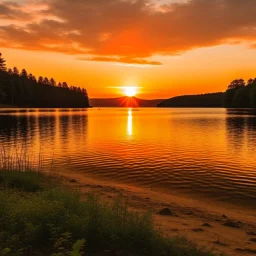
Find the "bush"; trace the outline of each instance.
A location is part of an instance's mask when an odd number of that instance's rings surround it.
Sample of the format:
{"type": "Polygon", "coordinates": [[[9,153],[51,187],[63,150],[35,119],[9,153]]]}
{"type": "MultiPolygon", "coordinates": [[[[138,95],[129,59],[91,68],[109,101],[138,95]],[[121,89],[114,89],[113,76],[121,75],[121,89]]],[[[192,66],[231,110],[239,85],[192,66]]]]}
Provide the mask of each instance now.
{"type": "Polygon", "coordinates": [[[1,175],[2,184],[9,184],[0,190],[0,251],[8,255],[30,255],[79,256],[86,252],[86,255],[103,255],[107,251],[112,254],[125,255],[162,255],[183,256],[188,255],[193,256],[210,256],[215,254],[198,248],[189,242],[183,239],[169,239],[162,236],[159,232],[154,229],[152,219],[150,214],[140,214],[128,211],[127,206],[122,200],[118,199],[111,204],[102,203],[96,197],[92,195],[82,198],[80,193],[64,188],[50,189],[44,186],[42,175],[27,173],[20,173],[14,172],[10,174],[2,172],[1,175]]]}

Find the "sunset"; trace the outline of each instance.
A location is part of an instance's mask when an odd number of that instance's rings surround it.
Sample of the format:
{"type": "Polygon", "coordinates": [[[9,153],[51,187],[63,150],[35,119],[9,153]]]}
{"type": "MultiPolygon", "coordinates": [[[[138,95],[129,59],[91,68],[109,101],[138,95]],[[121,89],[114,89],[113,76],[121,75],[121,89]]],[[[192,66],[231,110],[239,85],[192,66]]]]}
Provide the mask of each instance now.
{"type": "Polygon", "coordinates": [[[0,0],[0,256],[249,256],[256,254],[256,49],[256,0],[0,0]]]}
{"type": "Polygon", "coordinates": [[[119,90],[108,88],[126,84],[137,84],[143,88],[140,93],[140,97],[146,99],[171,97],[179,95],[224,91],[231,80],[235,77],[240,77],[246,80],[254,76],[254,61],[256,57],[255,45],[256,41],[254,30],[256,23],[254,16],[255,0],[242,1],[224,0],[207,1],[203,0],[151,0],[123,1],[119,0],[83,1],[55,0],[36,1],[26,0],[0,1],[1,12],[0,17],[0,50],[7,60],[8,67],[16,66],[20,69],[25,68],[37,76],[44,74],[59,80],[64,80],[70,84],[85,87],[92,98],[109,97],[117,97],[121,95],[119,90]]]}

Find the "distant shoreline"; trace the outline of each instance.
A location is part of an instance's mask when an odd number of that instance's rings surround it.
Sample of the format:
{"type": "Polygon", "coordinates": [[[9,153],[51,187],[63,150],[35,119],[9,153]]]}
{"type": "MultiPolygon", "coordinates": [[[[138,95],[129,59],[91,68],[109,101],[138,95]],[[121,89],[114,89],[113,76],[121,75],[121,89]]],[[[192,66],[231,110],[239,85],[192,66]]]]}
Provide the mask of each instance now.
{"type": "MultiPolygon", "coordinates": [[[[7,108],[12,109],[21,108],[28,109],[26,108],[33,109],[50,109],[54,108],[63,109],[67,109],[70,107],[40,107],[24,106],[9,105],[7,104],[0,104],[0,109],[4,109],[7,108]]],[[[76,109],[76,108],[81,109],[81,108],[84,109],[93,108],[93,106],[88,106],[90,107],[79,107],[73,108],[75,107],[71,107],[69,108],[76,109]]]]}

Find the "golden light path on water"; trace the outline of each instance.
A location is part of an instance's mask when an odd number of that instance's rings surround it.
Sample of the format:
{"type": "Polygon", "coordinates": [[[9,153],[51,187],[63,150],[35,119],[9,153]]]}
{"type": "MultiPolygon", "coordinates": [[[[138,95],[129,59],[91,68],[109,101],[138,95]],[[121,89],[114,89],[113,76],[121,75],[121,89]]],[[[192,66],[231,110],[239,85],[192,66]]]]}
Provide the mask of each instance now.
{"type": "Polygon", "coordinates": [[[129,109],[128,112],[128,118],[127,129],[127,133],[129,136],[133,135],[133,130],[132,115],[132,109],[129,109]]]}

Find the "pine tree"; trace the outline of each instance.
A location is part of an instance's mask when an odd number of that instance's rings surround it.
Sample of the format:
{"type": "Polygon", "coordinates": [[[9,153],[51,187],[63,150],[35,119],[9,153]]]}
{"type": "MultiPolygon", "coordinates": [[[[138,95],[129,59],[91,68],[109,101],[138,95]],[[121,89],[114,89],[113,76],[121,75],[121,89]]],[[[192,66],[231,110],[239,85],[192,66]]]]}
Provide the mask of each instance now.
{"type": "Polygon", "coordinates": [[[12,69],[8,69],[8,74],[11,75],[13,74],[13,70],[12,69]]]}
{"type": "Polygon", "coordinates": [[[28,75],[26,70],[24,69],[22,69],[21,74],[22,77],[27,78],[28,78],[28,75]]]}
{"type": "Polygon", "coordinates": [[[41,84],[43,84],[43,77],[41,75],[38,79],[38,83],[41,84]]]}
{"type": "Polygon", "coordinates": [[[50,84],[49,80],[46,76],[43,81],[43,84],[48,85],[50,84]]]}
{"type": "Polygon", "coordinates": [[[68,84],[65,82],[63,82],[62,85],[62,87],[67,89],[68,88],[68,84]]]}
{"type": "Polygon", "coordinates": [[[54,79],[52,77],[50,80],[50,85],[55,87],[56,85],[56,83],[54,79]]]}
{"type": "Polygon", "coordinates": [[[2,58],[2,54],[0,52],[0,71],[4,71],[5,73],[6,69],[6,65],[5,63],[6,61],[2,58]]]}
{"type": "Polygon", "coordinates": [[[14,66],[13,71],[14,76],[15,75],[19,75],[19,71],[16,66],[15,68],[14,66]]]}

